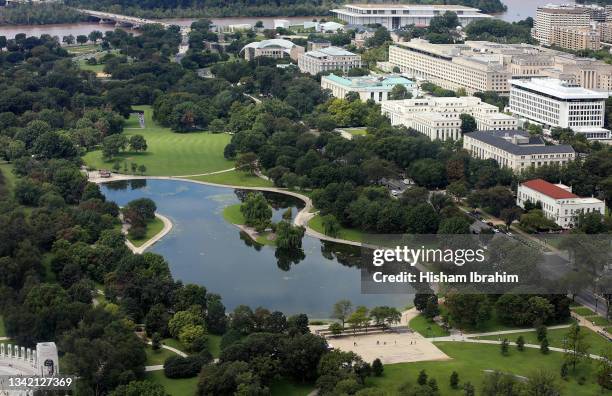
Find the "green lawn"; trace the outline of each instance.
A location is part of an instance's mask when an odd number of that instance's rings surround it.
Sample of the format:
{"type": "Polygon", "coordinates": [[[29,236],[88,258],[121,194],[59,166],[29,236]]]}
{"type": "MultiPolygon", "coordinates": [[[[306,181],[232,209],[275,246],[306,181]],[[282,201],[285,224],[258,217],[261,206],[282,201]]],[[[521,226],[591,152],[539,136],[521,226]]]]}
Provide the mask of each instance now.
{"type": "MultiPolygon", "coordinates": [[[[245,172],[237,171],[231,171],[210,175],[189,177],[188,179],[224,185],[251,187],[274,187],[272,182],[245,172]]],[[[228,169],[233,166],[230,162],[228,169]]]]}
{"type": "Polygon", "coordinates": [[[606,326],[610,325],[611,323],[610,321],[603,317],[598,315],[594,315],[592,316],[586,317],[586,319],[592,322],[596,325],[605,327],[606,326]]]}
{"type": "MultiPolygon", "coordinates": [[[[581,332],[584,332],[586,340],[591,347],[590,353],[595,354],[600,354],[606,347],[610,346],[610,342],[600,335],[585,327],[581,327],[581,332]]],[[[523,336],[527,344],[533,344],[537,345],[540,343],[537,339],[536,331],[529,331],[527,332],[516,333],[501,335],[474,337],[478,339],[495,340],[506,338],[514,343],[519,336],[523,336]]],[[[547,338],[551,347],[564,348],[563,340],[568,332],[569,328],[564,328],[562,329],[549,329],[547,332],[547,338]]]]}
{"type": "MultiPolygon", "coordinates": [[[[234,164],[224,158],[223,153],[225,147],[230,140],[230,134],[213,134],[205,132],[181,133],[172,132],[169,128],[165,128],[160,126],[152,120],[152,110],[150,106],[134,106],[134,109],[145,110],[145,129],[127,129],[123,132],[128,138],[132,135],[137,134],[143,135],[147,141],[148,149],[145,153],[125,152],[108,161],[103,161],[100,149],[87,153],[84,157],[86,164],[98,169],[111,169],[116,160],[122,162],[126,162],[129,170],[132,162],[147,167],[146,175],[159,176],[176,176],[206,173],[232,168],[234,164]]],[[[134,120],[128,120],[128,128],[139,126],[134,120]]]]}
{"type": "Polygon", "coordinates": [[[571,308],[572,311],[579,315],[584,316],[590,316],[595,315],[595,312],[590,309],[586,307],[581,307],[583,306],[579,307],[571,308]]]}
{"type": "MultiPolygon", "coordinates": [[[[449,381],[450,376],[453,371],[458,372],[461,385],[469,380],[476,388],[476,395],[481,394],[480,389],[485,370],[497,370],[523,376],[527,376],[541,369],[549,370],[558,376],[563,360],[563,353],[551,352],[547,355],[543,355],[538,350],[530,349],[520,352],[515,349],[511,348],[508,356],[501,356],[499,345],[492,345],[456,342],[435,342],[436,346],[454,360],[447,361],[437,361],[393,364],[384,366],[384,374],[380,377],[369,377],[366,383],[370,386],[375,386],[384,390],[390,395],[397,394],[397,388],[406,382],[416,383],[419,370],[424,369],[430,378],[435,378],[440,388],[440,395],[463,395],[463,389],[454,390],[450,388],[449,381]]],[[[576,396],[592,396],[600,394],[599,389],[595,382],[595,370],[592,365],[584,364],[577,367],[576,373],[570,372],[570,378],[567,382],[559,380],[563,389],[562,394],[576,396]],[[577,378],[583,375],[587,378],[587,384],[580,386],[577,382],[577,378]]]]}
{"type": "Polygon", "coordinates": [[[163,230],[164,224],[162,220],[156,217],[147,223],[147,229],[144,238],[138,239],[134,239],[128,236],[128,238],[132,244],[137,247],[141,246],[163,230]]]}
{"type": "Polygon", "coordinates": [[[245,220],[243,215],[240,210],[241,204],[236,204],[225,207],[223,211],[223,216],[224,220],[232,224],[241,225],[245,224],[245,220]]]}
{"type": "Polygon", "coordinates": [[[311,384],[300,384],[289,381],[285,379],[281,379],[276,381],[270,386],[271,394],[273,396],[305,396],[314,390],[314,386],[311,384]]]}
{"type": "Polygon", "coordinates": [[[163,365],[166,359],[172,356],[176,356],[176,354],[168,349],[161,348],[155,352],[150,345],[147,345],[145,349],[147,359],[145,365],[149,366],[156,365],[163,365]]]}
{"type": "Polygon", "coordinates": [[[434,322],[429,322],[423,315],[419,315],[409,321],[409,327],[420,334],[425,337],[437,337],[448,336],[450,333],[436,323],[434,322]],[[430,328],[430,330],[427,329],[430,328]]]}
{"type": "Polygon", "coordinates": [[[6,331],[3,317],[1,315],[0,317],[0,337],[6,337],[6,331]]]}
{"type": "Polygon", "coordinates": [[[220,356],[221,350],[220,345],[222,336],[218,335],[209,334],[207,335],[208,341],[208,347],[210,352],[214,358],[218,358],[220,356]]]}
{"type": "Polygon", "coordinates": [[[80,60],[79,63],[79,68],[83,70],[86,70],[91,71],[95,73],[104,73],[103,69],[104,69],[105,64],[99,64],[93,65],[87,64],[86,60],[80,60]]]}
{"type": "MultiPolygon", "coordinates": [[[[363,233],[358,230],[341,227],[341,228],[336,238],[359,242],[363,242],[363,233]]],[[[322,218],[320,215],[316,215],[308,222],[308,226],[314,230],[323,234],[324,234],[324,228],[322,222],[322,218]]]]}
{"type": "Polygon", "coordinates": [[[175,339],[171,338],[167,338],[162,340],[162,344],[175,348],[181,351],[186,353],[186,349],[184,345],[179,341],[175,339]]]}
{"type": "Polygon", "coordinates": [[[170,379],[165,377],[163,371],[155,371],[145,373],[145,378],[153,382],[161,384],[170,396],[185,396],[194,395],[197,389],[198,377],[182,379],[170,379]]]}
{"type": "Polygon", "coordinates": [[[363,136],[367,135],[367,130],[364,128],[359,128],[355,129],[344,129],[352,135],[357,136],[363,136]]]}
{"type": "Polygon", "coordinates": [[[2,174],[4,178],[8,193],[12,191],[16,182],[17,176],[12,172],[13,166],[12,164],[6,163],[2,163],[4,164],[0,164],[0,171],[2,174]]]}

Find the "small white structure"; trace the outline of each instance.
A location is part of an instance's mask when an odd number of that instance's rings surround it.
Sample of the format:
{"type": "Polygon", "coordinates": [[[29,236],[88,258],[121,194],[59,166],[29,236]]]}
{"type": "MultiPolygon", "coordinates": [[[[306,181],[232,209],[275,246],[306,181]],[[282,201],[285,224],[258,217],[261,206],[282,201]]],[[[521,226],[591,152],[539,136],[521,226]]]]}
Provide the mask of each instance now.
{"type": "Polygon", "coordinates": [[[59,362],[57,348],[54,342],[46,342],[42,343],[38,343],[35,350],[11,344],[0,344],[0,375],[19,375],[48,377],[59,374],[59,362]]]}
{"type": "Polygon", "coordinates": [[[413,81],[399,75],[389,75],[353,77],[344,77],[331,74],[321,78],[321,88],[331,90],[333,96],[339,98],[344,98],[350,92],[354,92],[358,93],[362,101],[366,101],[370,99],[376,102],[382,102],[388,100],[388,96],[392,89],[397,85],[403,85],[409,93],[414,90],[416,85],[413,81]]]}
{"type": "Polygon", "coordinates": [[[534,204],[540,202],[544,215],[551,220],[563,228],[572,228],[576,223],[577,217],[582,213],[588,213],[597,212],[603,215],[605,211],[605,205],[603,201],[595,198],[582,198],[572,193],[571,187],[561,184],[553,184],[541,179],[533,179],[520,184],[517,193],[517,205],[524,209],[527,202],[534,204]]]}
{"type": "Polygon", "coordinates": [[[382,104],[381,112],[389,117],[392,125],[402,125],[416,130],[426,135],[432,139],[449,140],[447,139],[458,140],[461,136],[461,124],[460,115],[465,113],[474,116],[478,130],[495,131],[514,130],[517,126],[517,120],[513,117],[499,112],[497,106],[482,102],[478,97],[429,97],[428,98],[387,101],[382,104]]]}
{"type": "Polygon", "coordinates": [[[295,44],[289,40],[281,39],[270,39],[268,40],[258,41],[247,44],[241,49],[240,53],[243,54],[245,59],[250,61],[258,57],[268,57],[276,59],[280,59],[285,56],[289,56],[296,61],[299,55],[304,52],[304,48],[295,44]]]}
{"type": "Polygon", "coordinates": [[[281,28],[288,29],[290,25],[290,21],[289,20],[281,19],[276,19],[273,21],[274,25],[274,29],[281,28]]]}
{"type": "Polygon", "coordinates": [[[557,164],[561,165],[574,160],[576,155],[574,149],[569,145],[546,145],[541,136],[530,136],[527,132],[517,131],[478,131],[463,135],[463,146],[473,157],[481,159],[495,159],[500,166],[509,168],[516,172],[532,167],[538,167],[544,165],[557,164]]]}
{"type": "Polygon", "coordinates": [[[336,22],[327,22],[307,21],[303,23],[303,29],[312,29],[317,32],[335,32],[344,30],[344,25],[336,22]]]}
{"type": "Polygon", "coordinates": [[[608,94],[604,92],[593,91],[552,78],[534,78],[522,80],[510,80],[511,86],[509,108],[511,112],[521,117],[549,127],[570,128],[576,132],[585,134],[588,139],[606,139],[610,138],[610,132],[604,128],[605,104],[608,94]]]}
{"type": "Polygon", "coordinates": [[[361,56],[348,51],[341,48],[332,46],[332,47],[323,48],[318,50],[310,51],[300,55],[298,58],[298,65],[301,72],[308,73],[314,75],[325,71],[342,70],[344,73],[353,68],[361,67],[361,56]]]}

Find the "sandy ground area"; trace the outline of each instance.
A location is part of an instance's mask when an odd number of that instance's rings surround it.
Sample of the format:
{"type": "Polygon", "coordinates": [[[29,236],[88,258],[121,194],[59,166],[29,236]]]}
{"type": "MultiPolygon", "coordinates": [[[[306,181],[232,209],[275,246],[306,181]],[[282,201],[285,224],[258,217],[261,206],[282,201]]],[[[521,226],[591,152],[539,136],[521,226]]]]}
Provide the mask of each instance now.
{"type": "Polygon", "coordinates": [[[441,351],[432,343],[417,333],[405,331],[398,333],[383,333],[368,335],[348,336],[336,338],[328,338],[328,343],[333,347],[345,351],[352,351],[358,354],[367,362],[371,362],[378,358],[385,364],[408,362],[439,360],[451,360],[448,356],[441,351]]]}

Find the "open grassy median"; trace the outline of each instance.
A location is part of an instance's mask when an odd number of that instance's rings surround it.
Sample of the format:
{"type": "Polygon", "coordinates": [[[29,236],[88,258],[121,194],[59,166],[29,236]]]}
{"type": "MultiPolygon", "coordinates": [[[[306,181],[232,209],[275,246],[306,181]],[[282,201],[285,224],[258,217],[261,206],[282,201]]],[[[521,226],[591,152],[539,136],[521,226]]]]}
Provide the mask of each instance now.
{"type": "Polygon", "coordinates": [[[175,352],[159,347],[161,348],[157,350],[153,350],[151,346],[147,345],[145,349],[147,361],[146,359],[146,366],[163,365],[166,359],[172,356],[176,356],[175,352]]]}
{"type": "MultiPolygon", "coordinates": [[[[594,332],[588,328],[581,326],[581,330],[585,335],[585,340],[590,346],[589,352],[593,354],[600,354],[604,351],[606,347],[610,346],[610,342],[603,337],[594,332]]],[[[519,336],[523,336],[525,340],[525,343],[539,345],[540,343],[537,339],[536,330],[524,332],[507,334],[503,335],[484,336],[474,337],[478,339],[489,340],[495,340],[507,338],[514,343],[519,336]]],[[[550,347],[564,348],[564,340],[570,328],[562,328],[560,329],[547,329],[547,337],[550,347]]]]}
{"type": "MultiPolygon", "coordinates": [[[[341,227],[338,233],[335,238],[359,242],[363,242],[363,233],[358,230],[341,227]]],[[[308,222],[308,226],[314,230],[320,233],[325,234],[325,230],[322,222],[322,218],[320,215],[316,215],[308,222]]]]}
{"type": "MultiPolygon", "coordinates": [[[[563,354],[558,352],[551,352],[546,355],[541,354],[539,350],[526,348],[522,353],[511,347],[508,356],[501,356],[499,345],[493,345],[457,342],[435,342],[436,346],[454,360],[447,361],[436,361],[394,364],[385,366],[383,375],[379,377],[369,377],[366,385],[378,387],[389,395],[397,394],[398,387],[407,382],[415,384],[420,370],[425,370],[429,377],[437,380],[441,395],[464,395],[462,385],[469,381],[475,386],[477,395],[481,394],[482,381],[486,370],[496,370],[522,376],[528,376],[540,370],[547,370],[557,375],[563,362],[563,354]],[[450,375],[455,370],[459,375],[460,384],[459,389],[451,389],[449,381],[450,375]]],[[[599,387],[596,383],[594,363],[579,365],[575,373],[570,370],[568,381],[558,380],[562,388],[562,395],[583,396],[591,396],[600,394],[599,387]],[[579,385],[577,381],[580,376],[585,376],[587,382],[583,385],[579,385]]]]}
{"type": "Polygon", "coordinates": [[[158,371],[148,372],[144,375],[146,379],[160,384],[164,387],[165,391],[171,396],[179,396],[194,395],[197,389],[198,377],[179,379],[173,379],[167,378],[163,371],[158,371]]]}
{"type": "Polygon", "coordinates": [[[448,336],[450,333],[435,322],[429,320],[422,315],[419,315],[410,320],[409,327],[420,334],[425,337],[437,337],[448,336]]]}
{"type": "Polygon", "coordinates": [[[128,120],[124,134],[128,137],[137,134],[144,136],[148,146],[147,152],[122,152],[118,156],[107,161],[103,159],[101,150],[91,151],[84,156],[84,160],[87,165],[99,169],[112,169],[113,164],[118,160],[121,164],[123,169],[124,161],[131,170],[131,163],[146,166],[146,175],[157,176],[175,176],[192,175],[213,172],[233,168],[233,162],[225,159],[223,155],[224,149],[231,137],[227,134],[214,134],[206,132],[178,133],[172,131],[157,124],[152,118],[152,110],[150,106],[134,106],[134,110],[143,110],[145,114],[145,128],[139,128],[137,118],[133,116],[128,120]]]}
{"type": "Polygon", "coordinates": [[[164,224],[160,218],[156,217],[147,223],[146,232],[145,236],[142,238],[136,239],[129,236],[129,233],[127,236],[128,239],[134,246],[139,247],[151,239],[163,230],[164,224]]]}
{"type": "Polygon", "coordinates": [[[209,175],[188,177],[188,179],[198,181],[223,185],[253,187],[273,187],[273,183],[270,181],[248,173],[246,172],[236,171],[231,171],[209,175]]]}

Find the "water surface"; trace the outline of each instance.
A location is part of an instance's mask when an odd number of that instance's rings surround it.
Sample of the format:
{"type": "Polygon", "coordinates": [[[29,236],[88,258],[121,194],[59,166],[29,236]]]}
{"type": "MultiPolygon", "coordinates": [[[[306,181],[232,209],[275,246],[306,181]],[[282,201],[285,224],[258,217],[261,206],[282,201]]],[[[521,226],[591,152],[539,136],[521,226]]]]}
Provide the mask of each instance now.
{"type": "MultiPolygon", "coordinates": [[[[341,245],[324,243],[317,239],[305,236],[303,242],[303,256],[277,256],[274,248],[269,246],[256,246],[247,238],[241,237],[238,228],[224,221],[222,213],[224,207],[241,202],[238,195],[234,189],[208,186],[188,182],[165,180],[148,180],[145,187],[139,180],[135,189],[124,182],[125,189],[117,189],[117,185],[102,185],[102,192],[110,199],[121,205],[140,197],[148,197],[155,201],[160,213],[170,218],[174,225],[173,230],[149,250],[163,255],[169,263],[173,275],[177,280],[203,285],[210,291],[221,295],[228,311],[243,303],[253,308],[260,306],[290,314],[303,312],[314,318],[324,318],[329,316],[333,303],[341,299],[349,299],[353,304],[366,306],[389,305],[401,308],[412,302],[412,295],[361,295],[360,272],[355,265],[359,250],[341,245]]],[[[287,206],[295,207],[297,203],[288,199],[279,200],[272,196],[275,207],[275,220],[279,219],[287,206]]]]}

